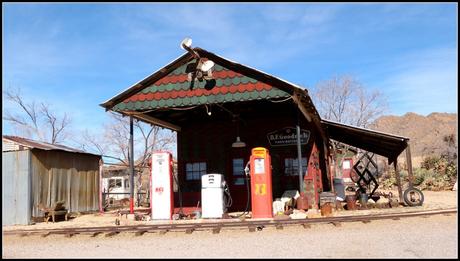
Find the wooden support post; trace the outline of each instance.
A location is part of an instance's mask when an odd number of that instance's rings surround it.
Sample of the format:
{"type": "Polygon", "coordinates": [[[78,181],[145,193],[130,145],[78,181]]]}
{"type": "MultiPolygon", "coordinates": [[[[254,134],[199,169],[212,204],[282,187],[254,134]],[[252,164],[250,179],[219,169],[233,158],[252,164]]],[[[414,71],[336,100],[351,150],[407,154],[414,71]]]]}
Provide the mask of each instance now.
{"type": "Polygon", "coordinates": [[[395,175],[396,180],[398,189],[399,202],[400,204],[403,203],[403,197],[401,183],[400,175],[397,162],[397,157],[394,161],[395,175]]]}
{"type": "Polygon", "coordinates": [[[300,119],[299,110],[297,110],[297,124],[296,128],[297,142],[297,152],[298,168],[299,188],[299,192],[302,197],[304,193],[304,189],[303,182],[304,184],[303,177],[303,167],[302,163],[301,146],[301,141],[300,134],[301,136],[300,125],[300,119]]]}
{"type": "Polygon", "coordinates": [[[134,147],[133,143],[134,145],[133,139],[134,141],[133,135],[134,131],[133,130],[133,118],[134,117],[130,116],[130,130],[129,149],[129,159],[130,179],[130,214],[134,214],[134,147]]]}
{"type": "Polygon", "coordinates": [[[413,176],[412,163],[411,158],[410,145],[408,142],[406,149],[406,160],[408,172],[409,185],[410,189],[413,185],[413,176]]]}

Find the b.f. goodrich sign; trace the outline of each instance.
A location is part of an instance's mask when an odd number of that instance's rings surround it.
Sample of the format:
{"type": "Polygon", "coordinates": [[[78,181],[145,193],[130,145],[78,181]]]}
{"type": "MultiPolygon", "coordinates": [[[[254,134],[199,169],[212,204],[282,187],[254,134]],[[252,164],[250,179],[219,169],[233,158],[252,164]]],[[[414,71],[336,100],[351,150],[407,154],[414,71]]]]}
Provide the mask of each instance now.
{"type": "MultiPolygon", "coordinates": [[[[297,143],[297,135],[296,128],[291,127],[287,127],[280,130],[278,130],[268,133],[267,136],[269,142],[271,146],[285,146],[296,145],[297,143]]],[[[303,144],[307,144],[310,136],[310,131],[301,129],[300,132],[300,143],[303,144]]]]}

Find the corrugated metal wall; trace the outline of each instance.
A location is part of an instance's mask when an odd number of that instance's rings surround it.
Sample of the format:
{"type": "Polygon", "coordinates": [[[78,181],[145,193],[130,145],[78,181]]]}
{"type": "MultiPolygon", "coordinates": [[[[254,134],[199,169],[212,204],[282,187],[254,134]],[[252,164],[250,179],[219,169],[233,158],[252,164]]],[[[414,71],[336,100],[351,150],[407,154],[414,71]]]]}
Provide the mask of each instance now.
{"type": "Polygon", "coordinates": [[[29,150],[23,151],[2,152],[2,225],[29,224],[31,219],[31,202],[30,183],[31,177],[30,173],[31,161],[31,153],[29,150]]]}
{"type": "Polygon", "coordinates": [[[99,209],[99,161],[100,157],[94,155],[56,151],[46,151],[34,149],[32,155],[32,175],[33,207],[32,216],[37,217],[44,214],[38,210],[38,205],[41,203],[48,207],[53,205],[58,201],[65,201],[65,206],[72,212],[94,211],[99,209]]]}

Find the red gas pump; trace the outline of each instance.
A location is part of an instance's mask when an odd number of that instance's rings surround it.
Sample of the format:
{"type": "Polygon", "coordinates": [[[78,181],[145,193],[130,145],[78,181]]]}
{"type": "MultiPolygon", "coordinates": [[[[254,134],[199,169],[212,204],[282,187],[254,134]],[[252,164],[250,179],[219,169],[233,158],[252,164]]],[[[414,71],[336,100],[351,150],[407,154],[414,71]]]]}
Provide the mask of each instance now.
{"type": "Polygon", "coordinates": [[[272,207],[273,198],[272,195],[272,183],[271,160],[268,150],[262,147],[252,148],[250,159],[250,168],[251,186],[252,218],[273,218],[272,207]]]}
{"type": "Polygon", "coordinates": [[[150,199],[151,215],[152,219],[172,219],[174,207],[173,192],[173,162],[171,153],[167,152],[153,152],[152,157],[150,184],[150,199]]]}

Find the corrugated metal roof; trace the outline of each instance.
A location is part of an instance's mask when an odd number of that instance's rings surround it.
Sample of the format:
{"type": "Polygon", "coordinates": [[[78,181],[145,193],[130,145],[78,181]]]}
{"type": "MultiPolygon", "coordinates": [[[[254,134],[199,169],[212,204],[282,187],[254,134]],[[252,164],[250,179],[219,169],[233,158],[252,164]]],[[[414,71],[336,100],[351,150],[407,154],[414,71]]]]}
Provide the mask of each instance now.
{"type": "Polygon", "coordinates": [[[2,138],[7,140],[29,148],[35,148],[45,150],[58,150],[76,153],[79,153],[95,155],[100,156],[100,155],[95,154],[72,148],[62,145],[56,144],[52,144],[45,142],[38,141],[25,138],[16,136],[2,135],[2,138]]]}
{"type": "Polygon", "coordinates": [[[387,157],[390,164],[405,150],[408,145],[409,138],[392,134],[357,127],[323,119],[321,122],[330,138],[346,144],[372,152],[387,157]]]}

